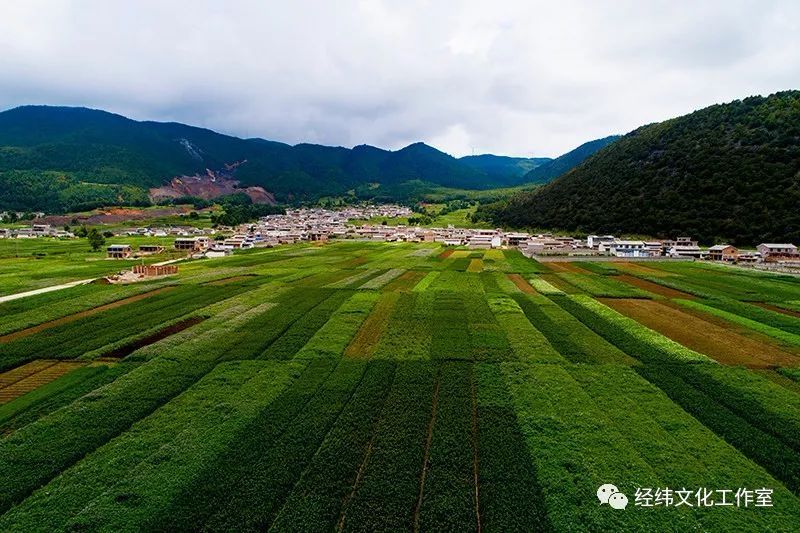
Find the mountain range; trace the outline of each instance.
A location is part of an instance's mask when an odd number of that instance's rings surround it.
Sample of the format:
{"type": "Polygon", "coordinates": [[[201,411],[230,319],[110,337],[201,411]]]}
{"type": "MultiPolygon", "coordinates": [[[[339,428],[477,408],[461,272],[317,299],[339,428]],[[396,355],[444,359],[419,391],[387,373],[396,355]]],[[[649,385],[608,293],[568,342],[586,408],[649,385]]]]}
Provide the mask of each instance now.
{"type": "MultiPolygon", "coordinates": [[[[515,158],[491,155],[471,156],[458,159],[423,143],[415,143],[394,152],[366,145],[348,148],[306,144],[293,145],[261,139],[243,139],[183,124],[132,120],[116,114],[85,108],[42,106],[23,106],[0,113],[0,209],[68,211],[107,205],[146,205],[159,196],[176,196],[176,192],[165,191],[176,178],[184,184],[192,180],[227,180],[221,190],[230,191],[230,183],[243,188],[258,187],[254,197],[287,202],[350,194],[391,200],[395,190],[418,190],[433,187],[468,189],[490,189],[527,183],[528,173],[563,158],[515,158]]],[[[590,151],[584,149],[570,161],[582,160],[590,151]]],[[[200,188],[212,195],[217,188],[200,188]]]]}
{"type": "Polygon", "coordinates": [[[711,106],[677,118],[640,127],[607,146],[548,184],[533,191],[517,195],[506,201],[483,207],[478,215],[498,223],[519,227],[560,229],[570,231],[649,235],[657,237],[693,236],[706,243],[725,241],[742,245],[752,245],[761,242],[800,242],[800,91],[785,91],[765,97],[757,96],[711,106]]]}

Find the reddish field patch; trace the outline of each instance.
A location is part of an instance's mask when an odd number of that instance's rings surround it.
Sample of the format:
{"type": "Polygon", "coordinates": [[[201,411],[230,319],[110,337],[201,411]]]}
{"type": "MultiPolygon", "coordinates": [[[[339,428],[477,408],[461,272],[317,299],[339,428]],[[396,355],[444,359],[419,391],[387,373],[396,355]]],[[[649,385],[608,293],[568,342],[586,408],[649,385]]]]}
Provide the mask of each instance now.
{"type": "Polygon", "coordinates": [[[753,337],[740,334],[736,330],[654,300],[628,299],[612,299],[604,298],[600,300],[606,305],[652,329],[689,348],[725,364],[746,366],[752,368],[773,368],[779,366],[788,366],[792,367],[800,365],[800,356],[783,350],[766,340],[758,340],[753,337]]]}
{"type": "Polygon", "coordinates": [[[400,293],[396,292],[389,292],[383,294],[346,349],[344,353],[346,357],[361,359],[369,359],[372,355],[377,347],[383,333],[393,312],[400,293]]]}
{"type": "Polygon", "coordinates": [[[673,275],[671,273],[637,263],[629,262],[613,262],[612,264],[616,267],[621,270],[630,272],[634,274],[640,274],[644,275],[664,277],[673,275]]]}
{"type": "Polygon", "coordinates": [[[794,317],[800,318],[800,312],[794,310],[782,308],[768,303],[762,302],[748,302],[750,303],[771,311],[794,317]]]}
{"type": "Polygon", "coordinates": [[[173,286],[161,288],[105,304],[94,308],[40,324],[35,326],[0,336],[0,343],[9,342],[21,338],[23,338],[47,329],[64,324],[107,310],[138,301],[174,288],[173,286]]]}
{"type": "Polygon", "coordinates": [[[646,280],[627,274],[623,274],[615,277],[615,278],[628,284],[655,294],[669,298],[679,298],[691,300],[696,298],[694,295],[668,287],[646,280]]]}
{"type": "Polygon", "coordinates": [[[453,254],[455,250],[451,249],[449,249],[440,253],[437,257],[440,259],[446,259],[449,257],[453,254]]]}
{"type": "Polygon", "coordinates": [[[560,262],[542,262],[541,264],[545,265],[549,269],[553,272],[566,272],[581,273],[585,274],[587,272],[583,269],[582,269],[571,262],[562,261],[560,262]]]}
{"type": "Polygon", "coordinates": [[[519,274],[508,274],[507,277],[523,292],[528,294],[532,294],[536,293],[535,289],[519,274]]]}
{"type": "Polygon", "coordinates": [[[68,361],[36,360],[0,375],[0,383],[9,383],[0,389],[0,404],[6,403],[40,387],[75,369],[87,365],[81,361],[68,361]]]}

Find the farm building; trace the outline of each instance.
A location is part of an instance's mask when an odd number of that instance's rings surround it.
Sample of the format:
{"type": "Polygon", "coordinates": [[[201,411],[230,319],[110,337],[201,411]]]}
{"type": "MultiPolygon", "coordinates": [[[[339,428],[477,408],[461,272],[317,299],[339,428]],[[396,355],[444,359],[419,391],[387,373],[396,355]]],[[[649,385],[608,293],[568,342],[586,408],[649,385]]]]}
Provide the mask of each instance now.
{"type": "Polygon", "coordinates": [[[122,259],[129,258],[132,254],[132,247],[127,244],[115,244],[108,246],[107,251],[108,257],[114,259],[122,259]]]}
{"type": "Polygon", "coordinates": [[[787,243],[781,243],[777,244],[773,243],[762,243],[757,246],[757,250],[765,261],[790,258],[794,259],[799,257],[797,246],[787,243]]]}
{"type": "Polygon", "coordinates": [[[139,246],[138,251],[142,254],[157,254],[162,252],[166,249],[162,246],[158,245],[148,245],[144,244],[139,246]]]}
{"type": "Polygon", "coordinates": [[[132,269],[133,273],[149,277],[170,275],[177,274],[179,268],[175,265],[134,265],[132,269]]]}
{"type": "Polygon", "coordinates": [[[709,260],[720,261],[734,261],[738,259],[739,252],[737,248],[731,245],[723,244],[718,245],[714,245],[707,250],[707,257],[709,260]]]}
{"type": "Polygon", "coordinates": [[[650,257],[651,254],[644,241],[620,240],[616,240],[611,244],[601,243],[600,248],[601,251],[606,250],[612,255],[618,257],[650,257]]]}
{"type": "Polygon", "coordinates": [[[174,247],[176,250],[193,251],[201,251],[207,248],[209,244],[209,239],[206,237],[191,237],[189,238],[176,238],[174,242],[174,247]]]}

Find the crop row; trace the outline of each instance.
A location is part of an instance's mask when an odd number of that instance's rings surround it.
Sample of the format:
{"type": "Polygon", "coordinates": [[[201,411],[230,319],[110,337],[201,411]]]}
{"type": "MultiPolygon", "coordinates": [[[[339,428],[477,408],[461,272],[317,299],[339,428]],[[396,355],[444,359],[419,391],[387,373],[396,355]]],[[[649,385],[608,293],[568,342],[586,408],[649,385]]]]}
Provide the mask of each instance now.
{"type": "Polygon", "coordinates": [[[196,473],[204,465],[233,445],[232,438],[238,429],[251,420],[283,390],[288,386],[299,369],[297,365],[268,362],[235,362],[221,365],[185,392],[59,476],[5,517],[4,529],[98,529],[145,528],[151,515],[158,514],[196,473]],[[225,402],[225,410],[219,409],[220,402],[225,402]],[[129,505],[129,501],[136,501],[137,505],[129,505]]]}
{"type": "Polygon", "coordinates": [[[505,333],[516,359],[527,361],[546,362],[566,362],[563,356],[553,347],[545,336],[530,322],[520,306],[512,297],[504,294],[493,294],[488,296],[488,304],[505,333]]]}
{"type": "Polygon", "coordinates": [[[542,278],[537,276],[530,279],[529,280],[530,285],[538,292],[545,295],[564,294],[562,290],[557,288],[542,278]]]}
{"type": "Polygon", "coordinates": [[[430,358],[435,359],[472,359],[472,345],[469,324],[462,292],[439,291],[433,303],[433,312],[431,318],[431,323],[435,330],[430,346],[430,358]]]}
{"type": "Polygon", "coordinates": [[[425,277],[420,280],[413,289],[414,292],[422,292],[428,289],[433,282],[438,278],[441,273],[440,271],[431,271],[426,274],[425,277]]]}
{"type": "Polygon", "coordinates": [[[536,466],[532,460],[518,423],[514,404],[506,386],[501,366],[497,364],[479,363],[474,367],[475,399],[477,411],[479,494],[481,523],[485,531],[552,531],[552,525],[548,517],[536,466]]]}
{"type": "Polygon", "coordinates": [[[568,272],[565,272],[556,274],[561,278],[573,285],[596,297],[629,298],[650,298],[646,292],[626,284],[619,282],[612,277],[568,272]]]}
{"type": "Polygon", "coordinates": [[[296,354],[294,358],[338,357],[342,355],[370,313],[380,297],[380,293],[370,292],[356,292],[333,313],[330,318],[308,341],[296,354]]]}
{"type": "Polygon", "coordinates": [[[76,369],[62,376],[57,379],[5,404],[0,405],[0,434],[6,434],[22,427],[70,403],[79,397],[110,382],[134,368],[133,364],[121,363],[110,366],[97,364],[76,369]]]}
{"type": "Polygon", "coordinates": [[[20,429],[0,442],[0,511],[5,510],[64,469],[126,429],[189,387],[214,367],[219,359],[237,343],[237,337],[233,334],[242,322],[253,319],[248,310],[221,322],[215,321],[217,328],[200,333],[169,349],[103,387],[96,390],[20,429]]]}
{"type": "Polygon", "coordinates": [[[737,414],[720,402],[712,390],[704,391],[702,385],[696,386],[682,378],[682,369],[672,365],[659,365],[655,364],[635,368],[641,375],[664,391],[670,398],[707,427],[739,450],[746,456],[760,465],[796,493],[800,490],[800,455],[793,449],[774,435],[759,428],[746,418],[737,414]]]}
{"type": "Polygon", "coordinates": [[[547,272],[548,270],[539,263],[533,259],[525,257],[519,250],[504,250],[503,253],[510,269],[508,271],[525,275],[536,274],[547,272]]]}
{"type": "Polygon", "coordinates": [[[430,347],[433,337],[433,326],[431,322],[434,304],[439,292],[429,291],[422,292],[400,293],[388,323],[374,352],[374,358],[403,360],[414,359],[428,359],[430,354],[430,347]]]}
{"type": "Polygon", "coordinates": [[[328,434],[284,504],[271,526],[272,531],[329,531],[335,529],[339,522],[342,507],[348,500],[357,481],[360,469],[368,457],[373,436],[394,378],[395,365],[387,360],[369,364],[357,389],[328,434]]]}
{"type": "Polygon", "coordinates": [[[709,358],[685,347],[602,304],[589,296],[577,295],[550,295],[551,299],[591,329],[625,352],[645,362],[708,362],[709,358]]]}
{"type": "Polygon", "coordinates": [[[727,524],[727,528],[759,529],[773,523],[787,527],[796,519],[800,510],[792,496],[775,480],[743,457],[674,404],[671,400],[624,366],[575,366],[506,364],[504,368],[522,429],[538,469],[549,516],[557,530],[616,529],[700,529],[708,510],[664,508],[656,512],[638,511],[618,513],[592,500],[596,487],[611,480],[630,498],[637,487],[675,487],[713,484],[717,486],[766,486],[775,488],[776,497],[787,504],[771,514],[749,513],[715,517],[715,524],[727,524]]]}
{"type": "Polygon", "coordinates": [[[516,293],[513,297],[523,311],[528,320],[532,324],[542,333],[549,343],[562,357],[574,362],[612,362],[629,364],[634,361],[614,345],[608,342],[569,313],[542,295],[516,293]]]}
{"type": "Polygon", "coordinates": [[[398,365],[394,381],[375,431],[370,452],[363,467],[362,474],[350,500],[343,511],[343,526],[345,531],[392,531],[412,529],[431,418],[437,380],[435,366],[425,362],[408,362],[398,365]]]}
{"type": "Polygon", "coordinates": [[[393,268],[369,280],[362,284],[360,288],[363,289],[379,289],[396,278],[403,274],[406,270],[399,268],[393,268]]]}
{"type": "Polygon", "coordinates": [[[395,292],[391,292],[382,295],[345,350],[344,355],[348,357],[361,358],[371,358],[375,351],[389,322],[400,294],[395,292]]]}
{"type": "MultiPolygon", "coordinates": [[[[284,431],[273,440],[259,443],[257,453],[248,456],[255,459],[235,485],[227,487],[228,493],[217,504],[214,512],[205,523],[205,528],[219,531],[264,529],[274,520],[292,489],[313,458],[315,453],[347,404],[362,379],[365,369],[365,363],[342,360],[335,369],[304,406],[302,411],[285,427],[284,431]]],[[[249,430],[258,434],[258,427],[249,426],[249,430]]],[[[237,444],[237,455],[240,449],[237,444]]]]}
{"type": "MultiPolygon", "coordinates": [[[[339,290],[295,320],[282,335],[273,342],[261,353],[260,358],[275,359],[291,359],[313,336],[319,329],[325,325],[334,313],[346,300],[352,296],[352,291],[344,290],[339,290]]],[[[284,315],[289,314],[286,310],[281,310],[284,315]]],[[[283,305],[289,305],[288,301],[283,305]]]]}
{"type": "Polygon", "coordinates": [[[686,307],[704,312],[724,319],[728,321],[764,334],[790,345],[800,346],[800,319],[764,309],[754,305],[730,300],[724,301],[711,300],[706,304],[695,301],[678,299],[677,302],[686,307]]]}
{"type": "Polygon", "coordinates": [[[73,358],[147,331],[165,322],[178,318],[207,305],[235,293],[235,289],[228,287],[207,287],[201,290],[189,286],[179,287],[157,294],[139,302],[108,310],[101,313],[43,331],[34,336],[16,340],[0,346],[0,368],[5,369],[36,358],[73,358]]]}

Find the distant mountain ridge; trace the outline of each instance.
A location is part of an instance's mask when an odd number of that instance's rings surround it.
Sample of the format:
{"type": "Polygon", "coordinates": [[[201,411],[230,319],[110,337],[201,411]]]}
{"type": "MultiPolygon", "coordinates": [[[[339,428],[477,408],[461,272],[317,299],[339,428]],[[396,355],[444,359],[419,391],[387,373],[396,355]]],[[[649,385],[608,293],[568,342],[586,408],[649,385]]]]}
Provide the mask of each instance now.
{"type": "MultiPolygon", "coordinates": [[[[85,108],[40,106],[23,106],[0,113],[0,209],[63,211],[124,204],[141,205],[149,203],[148,190],[158,190],[162,196],[175,196],[163,188],[175,178],[196,176],[202,178],[220,171],[244,188],[252,187],[256,197],[280,201],[313,200],[321,197],[353,194],[391,199],[394,191],[436,187],[481,190],[525,183],[526,172],[548,162],[548,158],[520,158],[486,155],[458,159],[423,143],[415,143],[396,151],[365,145],[348,148],[303,143],[295,145],[261,139],[243,139],[184,124],[132,120],[117,114],[85,108]],[[242,163],[234,170],[225,168],[234,163],[242,163]]],[[[207,194],[231,188],[230,186],[203,188],[207,194]]]]}
{"type": "Polygon", "coordinates": [[[757,96],[711,106],[681,117],[640,127],[596,153],[581,164],[543,187],[514,197],[506,203],[484,208],[483,215],[498,223],[520,227],[549,228],[583,232],[628,233],[667,237],[690,235],[704,242],[724,241],[749,246],[762,242],[800,242],[800,91],[785,91],[765,97],[757,96]]]}

